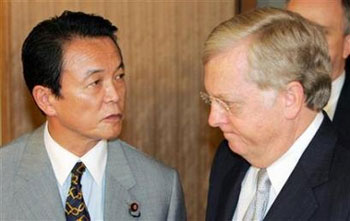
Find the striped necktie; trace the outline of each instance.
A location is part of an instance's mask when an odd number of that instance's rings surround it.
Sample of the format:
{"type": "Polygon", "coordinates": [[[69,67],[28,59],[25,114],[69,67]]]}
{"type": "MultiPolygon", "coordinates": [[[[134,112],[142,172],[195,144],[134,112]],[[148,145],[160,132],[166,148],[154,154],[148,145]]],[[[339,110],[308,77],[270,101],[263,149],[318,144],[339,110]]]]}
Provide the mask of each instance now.
{"type": "Polygon", "coordinates": [[[258,172],[257,177],[257,186],[256,193],[249,206],[243,218],[244,221],[260,221],[264,218],[268,203],[269,199],[269,194],[271,183],[268,176],[266,169],[261,168],[258,172]]]}

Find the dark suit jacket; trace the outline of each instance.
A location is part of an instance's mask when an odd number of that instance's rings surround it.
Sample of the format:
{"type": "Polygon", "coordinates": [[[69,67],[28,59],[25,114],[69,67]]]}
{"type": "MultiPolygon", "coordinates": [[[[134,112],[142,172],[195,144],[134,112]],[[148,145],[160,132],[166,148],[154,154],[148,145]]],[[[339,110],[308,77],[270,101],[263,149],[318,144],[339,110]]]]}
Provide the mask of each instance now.
{"type": "MultiPolygon", "coordinates": [[[[269,210],[264,220],[296,220],[300,221],[307,220],[327,221],[350,220],[350,148],[346,148],[339,144],[336,133],[329,119],[326,116],[319,129],[309,145],[306,149],[289,178],[269,210]]],[[[227,141],[223,141],[220,146],[216,154],[211,171],[206,218],[207,221],[213,221],[232,220],[232,219],[238,200],[242,181],[249,167],[249,163],[229,149],[227,141]]]]}
{"type": "Polygon", "coordinates": [[[346,68],[346,72],[344,85],[341,92],[337,105],[333,120],[333,122],[339,132],[341,136],[341,138],[346,146],[350,146],[350,58],[348,58],[347,61],[346,68]]]}

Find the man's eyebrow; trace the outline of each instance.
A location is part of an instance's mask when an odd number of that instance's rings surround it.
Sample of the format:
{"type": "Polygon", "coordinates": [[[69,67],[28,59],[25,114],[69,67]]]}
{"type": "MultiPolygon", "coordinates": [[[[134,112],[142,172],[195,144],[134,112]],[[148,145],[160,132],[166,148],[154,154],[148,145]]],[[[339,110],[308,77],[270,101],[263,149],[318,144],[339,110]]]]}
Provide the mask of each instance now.
{"type": "Polygon", "coordinates": [[[237,97],[230,93],[220,93],[218,94],[213,96],[218,98],[224,100],[230,99],[233,100],[237,97]]]}
{"type": "Polygon", "coordinates": [[[217,96],[213,96],[225,102],[240,104],[244,103],[244,100],[243,100],[238,96],[235,94],[229,93],[226,93],[222,94],[218,94],[217,96]]]}
{"type": "MultiPolygon", "coordinates": [[[[104,71],[104,69],[91,69],[87,71],[85,75],[87,75],[83,78],[86,79],[92,75],[95,74],[99,73],[104,71]]],[[[122,61],[116,69],[115,69],[114,73],[121,69],[124,69],[124,64],[122,61]]]]}
{"type": "Polygon", "coordinates": [[[85,75],[87,76],[83,77],[86,79],[87,78],[94,74],[96,74],[104,71],[104,69],[91,69],[87,71],[85,75]]]}
{"type": "Polygon", "coordinates": [[[330,26],[327,26],[318,24],[325,33],[326,34],[330,33],[328,32],[334,27],[330,26]]]}
{"type": "Polygon", "coordinates": [[[121,60],[121,62],[117,68],[116,70],[123,69],[125,68],[123,67],[125,67],[123,62],[121,60]]]}

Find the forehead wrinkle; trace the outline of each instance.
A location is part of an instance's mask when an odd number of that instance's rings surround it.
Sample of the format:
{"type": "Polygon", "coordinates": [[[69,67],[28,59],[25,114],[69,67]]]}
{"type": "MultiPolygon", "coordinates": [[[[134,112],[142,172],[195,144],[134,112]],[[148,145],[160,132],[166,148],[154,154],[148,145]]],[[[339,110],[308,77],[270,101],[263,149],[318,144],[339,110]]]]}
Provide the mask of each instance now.
{"type": "Polygon", "coordinates": [[[101,56],[106,57],[106,54],[102,52],[97,51],[91,48],[86,48],[74,46],[74,47],[67,49],[69,50],[64,50],[63,57],[63,64],[72,65],[78,63],[91,62],[95,63],[95,62],[96,59],[100,59],[101,56]]]}
{"type": "MultiPolygon", "coordinates": [[[[246,74],[249,68],[247,58],[248,58],[247,53],[249,39],[244,41],[242,40],[236,43],[235,46],[224,52],[217,55],[208,61],[207,65],[215,67],[215,71],[214,74],[210,73],[210,75],[216,76],[214,78],[215,84],[225,84],[229,86],[223,87],[222,85],[214,86],[214,90],[209,90],[210,95],[223,100],[238,103],[244,103],[244,97],[237,91],[241,91],[245,86],[235,82],[240,82],[244,81],[248,83],[246,74]],[[234,81],[233,80],[234,78],[238,78],[242,80],[234,81]],[[229,73],[229,71],[233,72],[235,73],[229,73]],[[232,81],[232,83],[229,82],[232,81]]],[[[247,88],[244,90],[247,91],[247,88]]],[[[209,85],[212,86],[212,84],[209,85]]]]}
{"type": "Polygon", "coordinates": [[[236,69],[239,74],[238,76],[237,74],[234,76],[241,78],[246,82],[251,82],[248,74],[250,70],[249,58],[248,54],[250,50],[252,42],[253,42],[256,37],[253,33],[237,42],[235,47],[230,51],[232,51],[228,56],[231,61],[229,61],[232,65],[234,69],[236,69]]]}
{"type": "MultiPolygon", "coordinates": [[[[63,59],[62,71],[69,71],[69,67],[75,67],[80,66],[83,76],[84,81],[92,75],[105,72],[106,70],[103,64],[100,68],[101,63],[99,61],[101,57],[105,58],[107,56],[106,53],[99,51],[94,48],[86,48],[79,44],[75,44],[71,42],[64,46],[65,51],[63,59]],[[90,69],[84,70],[86,68],[85,63],[90,64],[86,67],[90,69]]],[[[115,53],[120,57],[120,61],[116,65],[118,66],[113,70],[113,74],[117,72],[121,69],[125,70],[124,69],[124,64],[119,53],[118,49],[109,51],[107,54],[111,54],[113,58],[115,53]]]]}
{"type": "MultiPolygon", "coordinates": [[[[116,53],[120,58],[122,58],[118,47],[113,43],[114,47],[112,49],[105,40],[109,37],[91,37],[93,38],[88,37],[86,38],[76,37],[71,40],[65,42],[62,46],[62,64],[73,64],[78,62],[93,61],[102,57],[107,58],[105,57],[110,57],[116,53]],[[86,47],[83,42],[90,42],[91,47],[86,47]],[[106,47],[112,50],[105,51],[106,47]],[[102,50],[98,50],[102,48],[102,50]]],[[[121,60],[121,64],[123,67],[123,63],[121,60]]]]}

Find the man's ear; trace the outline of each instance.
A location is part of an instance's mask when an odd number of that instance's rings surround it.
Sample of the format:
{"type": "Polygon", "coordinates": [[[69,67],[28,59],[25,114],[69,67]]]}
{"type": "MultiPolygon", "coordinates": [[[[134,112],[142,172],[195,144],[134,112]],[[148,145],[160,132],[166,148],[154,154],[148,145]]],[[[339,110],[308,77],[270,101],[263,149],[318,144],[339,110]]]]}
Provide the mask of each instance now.
{"type": "Polygon", "coordinates": [[[343,58],[346,59],[350,54],[350,34],[349,34],[345,36],[344,46],[343,51],[343,58]]]}
{"type": "Polygon", "coordinates": [[[42,111],[48,116],[54,116],[56,113],[54,106],[52,104],[52,99],[57,99],[55,95],[52,93],[51,89],[48,88],[41,85],[37,85],[33,88],[32,93],[33,97],[36,103],[41,110],[42,111]]]}
{"type": "Polygon", "coordinates": [[[305,100],[304,91],[303,87],[300,82],[294,81],[289,83],[288,83],[284,91],[283,90],[284,108],[284,114],[287,119],[294,119],[298,114],[301,110],[304,104],[305,100]]]}

